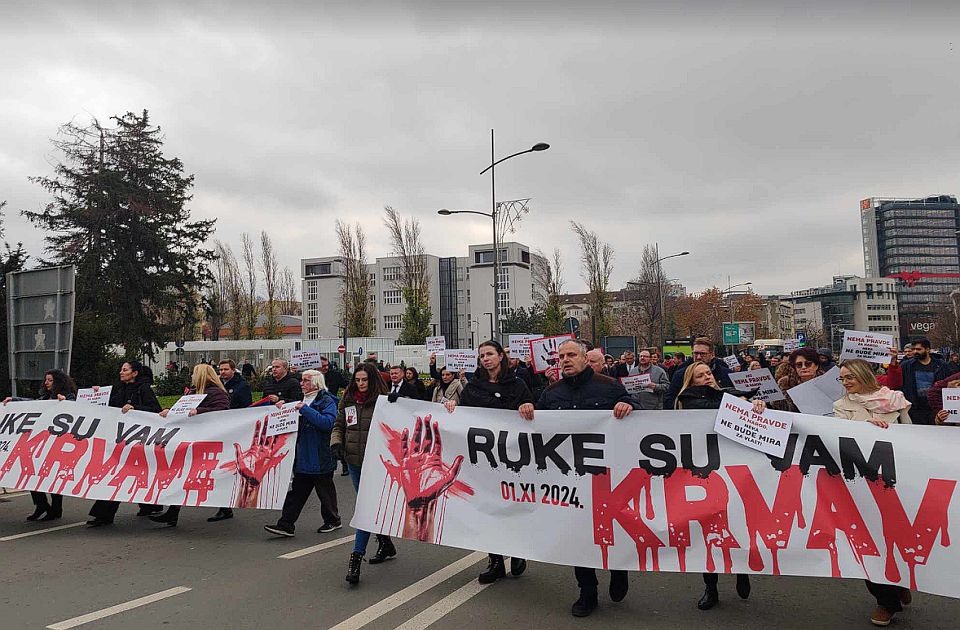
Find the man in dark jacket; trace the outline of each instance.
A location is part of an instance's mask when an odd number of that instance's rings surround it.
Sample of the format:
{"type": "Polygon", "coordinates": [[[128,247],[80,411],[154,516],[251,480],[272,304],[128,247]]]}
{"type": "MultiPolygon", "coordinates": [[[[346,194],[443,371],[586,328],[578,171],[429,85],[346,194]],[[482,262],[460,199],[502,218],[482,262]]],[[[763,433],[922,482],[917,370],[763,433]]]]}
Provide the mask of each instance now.
{"type": "Polygon", "coordinates": [[[252,393],[249,385],[237,370],[236,363],[231,359],[222,359],[218,365],[221,381],[225,388],[230,398],[230,408],[235,409],[249,407],[252,403],[252,393]]]}
{"type": "MultiPolygon", "coordinates": [[[[631,413],[636,407],[624,387],[615,379],[597,374],[587,365],[586,346],[575,339],[561,343],[558,349],[559,365],[562,377],[544,390],[535,406],[529,403],[519,406],[520,415],[526,420],[533,420],[535,409],[550,410],[612,410],[615,418],[622,419],[631,413]]],[[[597,580],[595,568],[575,567],[575,573],[580,591],[580,597],[572,606],[571,613],[577,617],[589,616],[598,605],[597,580]]],[[[627,595],[628,583],[626,571],[613,570],[611,575],[609,591],[612,601],[619,602],[627,595]]]]}
{"type": "Polygon", "coordinates": [[[692,349],[692,358],[686,361],[673,373],[669,389],[664,400],[663,409],[673,410],[676,398],[682,386],[684,374],[688,366],[695,361],[702,361],[709,365],[716,381],[721,388],[732,386],[729,376],[730,370],[724,361],[715,356],[713,343],[707,338],[702,337],[695,339],[692,349]]]}
{"type": "Polygon", "coordinates": [[[271,361],[271,377],[267,378],[263,390],[264,399],[258,404],[275,404],[281,400],[285,402],[299,401],[304,399],[299,380],[290,373],[287,361],[278,358],[271,361]]]}
{"type": "Polygon", "coordinates": [[[388,397],[392,402],[398,398],[408,398],[417,399],[419,398],[417,390],[415,386],[404,379],[404,369],[399,365],[390,367],[389,375],[390,381],[388,388],[388,397]]]}
{"type": "Polygon", "coordinates": [[[930,341],[926,338],[917,338],[913,344],[913,358],[903,361],[902,366],[903,383],[902,390],[904,395],[912,405],[909,411],[911,421],[915,424],[933,424],[934,413],[928,402],[927,395],[934,383],[938,372],[944,365],[943,359],[930,355],[930,341]]]}
{"type": "Polygon", "coordinates": [[[623,355],[624,360],[616,366],[615,371],[611,376],[619,379],[628,376],[635,375],[640,373],[641,368],[634,352],[629,350],[626,350],[623,355]]]}
{"type": "Polygon", "coordinates": [[[347,387],[348,383],[347,379],[343,374],[336,366],[332,366],[328,358],[324,356],[321,359],[321,364],[319,370],[324,376],[327,391],[338,397],[340,389],[347,387]]]}
{"type": "Polygon", "coordinates": [[[829,348],[819,348],[817,352],[821,362],[820,366],[821,370],[825,373],[831,370],[836,364],[833,358],[833,351],[829,348]]]}

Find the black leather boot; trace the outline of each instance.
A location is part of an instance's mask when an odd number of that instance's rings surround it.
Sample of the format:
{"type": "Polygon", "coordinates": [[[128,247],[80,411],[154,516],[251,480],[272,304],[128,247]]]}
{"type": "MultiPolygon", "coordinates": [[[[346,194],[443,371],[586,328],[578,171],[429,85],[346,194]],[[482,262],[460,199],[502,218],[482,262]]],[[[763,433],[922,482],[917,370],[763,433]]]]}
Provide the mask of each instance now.
{"type": "Polygon", "coordinates": [[[389,536],[381,535],[377,535],[378,548],[375,554],[368,561],[370,565],[382,563],[398,555],[396,549],[389,536]]]}
{"type": "Polygon", "coordinates": [[[698,602],[697,607],[701,610],[709,610],[716,606],[719,602],[719,598],[718,591],[716,587],[707,586],[704,594],[698,602]]]}
{"type": "Polygon", "coordinates": [[[493,583],[499,579],[505,577],[506,573],[503,557],[498,555],[490,555],[488,567],[484,572],[479,575],[478,580],[481,584],[493,583]]]}
{"type": "Polygon", "coordinates": [[[363,558],[363,555],[357,552],[352,552],[349,559],[348,570],[345,579],[348,583],[355,585],[360,581],[360,569],[363,558]]]}

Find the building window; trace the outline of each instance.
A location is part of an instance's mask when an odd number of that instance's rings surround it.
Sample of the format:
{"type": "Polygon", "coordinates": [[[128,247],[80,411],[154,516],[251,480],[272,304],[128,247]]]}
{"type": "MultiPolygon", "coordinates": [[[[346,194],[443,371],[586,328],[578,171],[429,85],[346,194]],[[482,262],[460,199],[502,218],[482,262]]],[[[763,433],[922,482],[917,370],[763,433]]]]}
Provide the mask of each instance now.
{"type": "Polygon", "coordinates": [[[384,330],[400,330],[402,327],[402,315],[385,315],[384,318],[384,324],[383,326],[384,330]]]}
{"type": "Polygon", "coordinates": [[[318,327],[314,326],[307,326],[307,340],[314,340],[318,339],[318,327]]]}
{"type": "MultiPolygon", "coordinates": [[[[493,249],[489,250],[475,251],[475,264],[490,264],[494,262],[493,249]]],[[[500,262],[503,262],[507,260],[507,249],[500,249],[500,262]]]]}
{"type": "Polygon", "coordinates": [[[501,267],[498,271],[498,278],[499,290],[504,291],[509,290],[510,286],[510,271],[509,267],[501,267]]]}
{"type": "Polygon", "coordinates": [[[383,281],[395,281],[400,279],[401,273],[401,267],[397,266],[391,267],[383,267],[383,281]]]}
{"type": "Polygon", "coordinates": [[[309,265],[305,265],[305,276],[314,276],[331,275],[332,271],[332,263],[324,263],[309,265]]]}
{"type": "Polygon", "coordinates": [[[501,312],[506,312],[510,307],[510,296],[508,292],[503,291],[498,294],[498,307],[501,312]]]}
{"type": "Polygon", "coordinates": [[[388,290],[383,292],[384,302],[385,305],[398,305],[402,303],[402,295],[400,290],[388,290]]]}
{"type": "Polygon", "coordinates": [[[376,274],[374,273],[370,273],[369,276],[369,286],[374,287],[376,286],[376,274]]]}
{"type": "Polygon", "coordinates": [[[307,300],[317,300],[318,290],[317,280],[311,280],[307,282],[307,300]]]}
{"type": "Polygon", "coordinates": [[[307,324],[318,324],[318,304],[315,302],[308,302],[307,307],[307,324]]]}
{"type": "Polygon", "coordinates": [[[529,251],[521,251],[521,262],[530,264],[530,255],[529,251]]]}

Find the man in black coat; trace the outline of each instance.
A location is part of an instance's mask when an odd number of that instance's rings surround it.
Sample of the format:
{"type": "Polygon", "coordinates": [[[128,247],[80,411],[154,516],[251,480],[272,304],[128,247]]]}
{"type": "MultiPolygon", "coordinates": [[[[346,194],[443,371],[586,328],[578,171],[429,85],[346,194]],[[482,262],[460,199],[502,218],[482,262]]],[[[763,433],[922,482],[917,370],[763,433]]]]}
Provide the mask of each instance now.
{"type": "Polygon", "coordinates": [[[398,398],[408,398],[419,399],[416,387],[404,379],[404,369],[400,366],[391,366],[389,373],[390,382],[388,386],[388,398],[392,401],[398,398]]]}
{"type": "MultiPolygon", "coordinates": [[[[529,403],[519,406],[520,415],[526,420],[533,420],[535,409],[550,410],[612,410],[616,419],[623,419],[637,407],[621,383],[610,377],[597,374],[587,365],[586,346],[579,341],[571,340],[562,343],[558,349],[559,366],[562,377],[544,390],[535,406],[529,403]]],[[[575,573],[580,591],[580,597],[572,606],[571,613],[577,617],[589,616],[598,605],[597,580],[595,568],[575,567],[575,573]]],[[[617,603],[626,596],[628,588],[627,571],[612,570],[609,591],[611,599],[617,603]]]]}
{"type": "Polygon", "coordinates": [[[692,358],[683,363],[671,376],[671,382],[665,398],[663,408],[672,410],[682,385],[685,371],[689,365],[696,361],[702,361],[708,364],[720,388],[732,387],[732,383],[729,378],[730,369],[723,360],[715,356],[713,343],[705,337],[695,339],[692,349],[692,358]]]}
{"type": "Polygon", "coordinates": [[[335,396],[339,396],[338,392],[341,388],[345,388],[349,385],[347,379],[335,364],[332,367],[328,358],[324,356],[321,359],[321,364],[319,370],[324,376],[327,391],[335,396]]]}
{"type": "Polygon", "coordinates": [[[276,358],[271,363],[271,377],[267,378],[263,388],[263,400],[260,404],[274,404],[281,400],[285,402],[299,401],[303,399],[303,395],[299,380],[290,373],[287,360],[276,358]]]}
{"type": "Polygon", "coordinates": [[[236,363],[231,359],[222,359],[219,363],[218,367],[221,381],[227,391],[230,398],[230,408],[235,409],[249,407],[252,403],[252,393],[249,385],[237,369],[236,363]]]}

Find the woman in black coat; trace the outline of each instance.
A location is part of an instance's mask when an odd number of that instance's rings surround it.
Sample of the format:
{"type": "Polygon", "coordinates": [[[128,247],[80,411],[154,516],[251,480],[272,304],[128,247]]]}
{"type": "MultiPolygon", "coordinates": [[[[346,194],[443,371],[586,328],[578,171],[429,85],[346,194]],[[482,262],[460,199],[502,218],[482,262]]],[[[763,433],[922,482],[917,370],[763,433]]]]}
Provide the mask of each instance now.
{"type": "MultiPolygon", "coordinates": [[[[749,400],[756,392],[745,392],[730,388],[720,389],[708,364],[701,361],[695,361],[685,370],[682,386],[675,403],[675,408],[684,410],[699,409],[719,409],[724,393],[749,400]]],[[[709,610],[719,603],[718,584],[718,575],[714,573],[704,573],[705,592],[697,604],[699,610],[709,610]]],[[[745,574],[736,574],[736,590],[741,599],[747,599],[751,591],[749,576],[745,574]]],[[[757,399],[754,403],[754,411],[761,414],[766,408],[765,402],[757,399]]]]}
{"type": "MultiPolygon", "coordinates": [[[[481,344],[478,349],[478,367],[460,395],[459,405],[493,409],[518,410],[521,405],[535,402],[528,387],[521,379],[517,378],[514,371],[509,369],[509,360],[501,344],[493,339],[481,344]]],[[[480,583],[492,583],[506,575],[503,555],[489,554],[489,564],[487,570],[480,574],[478,579],[480,583]]],[[[520,576],[526,568],[525,559],[513,557],[511,561],[511,575],[520,576]]],[[[449,400],[444,404],[451,413],[458,405],[457,401],[449,400]]]]}
{"type": "MultiPolygon", "coordinates": [[[[161,412],[161,407],[147,379],[141,376],[143,365],[137,361],[127,361],[122,364],[119,374],[119,382],[114,384],[109,399],[108,406],[121,409],[122,414],[134,410],[156,413],[161,412]]],[[[93,518],[86,525],[94,527],[112,524],[120,503],[119,501],[97,500],[88,514],[93,518]]],[[[162,507],[149,504],[139,504],[139,510],[136,516],[148,516],[162,511],[162,507]]]]}
{"type": "MultiPolygon", "coordinates": [[[[38,400],[76,400],[77,388],[72,378],[60,369],[46,371],[38,400]]],[[[62,495],[51,493],[49,502],[45,492],[29,491],[36,510],[25,520],[32,521],[49,521],[56,520],[62,517],[62,495]]],[[[15,399],[7,397],[3,402],[4,405],[15,399]]]]}

